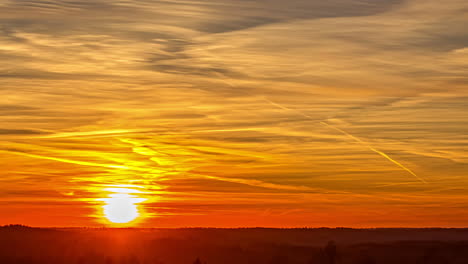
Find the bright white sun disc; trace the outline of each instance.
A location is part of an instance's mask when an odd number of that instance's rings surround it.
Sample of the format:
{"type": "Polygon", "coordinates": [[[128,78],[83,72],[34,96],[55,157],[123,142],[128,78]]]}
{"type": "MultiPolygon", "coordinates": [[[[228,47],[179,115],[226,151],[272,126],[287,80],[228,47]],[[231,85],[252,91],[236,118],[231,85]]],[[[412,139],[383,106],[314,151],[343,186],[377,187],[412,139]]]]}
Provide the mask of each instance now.
{"type": "Polygon", "coordinates": [[[128,223],[133,221],[140,216],[138,209],[137,203],[144,201],[146,199],[137,198],[131,195],[123,193],[115,194],[111,195],[111,198],[105,199],[106,204],[103,207],[104,215],[110,222],[120,224],[128,223]]]}

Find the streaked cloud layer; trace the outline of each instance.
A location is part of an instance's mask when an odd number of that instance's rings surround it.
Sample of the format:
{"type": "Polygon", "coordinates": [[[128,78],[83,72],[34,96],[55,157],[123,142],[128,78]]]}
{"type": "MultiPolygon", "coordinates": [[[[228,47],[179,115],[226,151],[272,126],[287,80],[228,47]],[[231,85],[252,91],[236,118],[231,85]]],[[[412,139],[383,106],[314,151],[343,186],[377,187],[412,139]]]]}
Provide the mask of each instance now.
{"type": "Polygon", "coordinates": [[[141,205],[147,217],[140,221],[142,226],[465,226],[467,218],[468,160],[468,73],[468,3],[464,0],[373,0],[291,1],[267,0],[193,0],[50,1],[0,0],[0,77],[0,162],[2,166],[0,181],[0,224],[16,222],[46,226],[100,226],[102,201],[114,187],[136,190],[134,195],[146,199],[141,205]]]}

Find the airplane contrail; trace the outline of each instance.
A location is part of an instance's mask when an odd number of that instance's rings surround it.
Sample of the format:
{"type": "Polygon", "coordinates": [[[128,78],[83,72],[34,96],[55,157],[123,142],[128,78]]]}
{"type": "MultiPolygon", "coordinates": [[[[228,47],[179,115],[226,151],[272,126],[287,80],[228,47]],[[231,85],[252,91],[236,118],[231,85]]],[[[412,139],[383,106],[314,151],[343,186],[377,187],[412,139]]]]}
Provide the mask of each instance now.
{"type": "MultiPolygon", "coordinates": [[[[339,132],[344,135],[364,146],[370,150],[378,154],[394,164],[407,172],[423,183],[427,184],[428,182],[419,176],[411,170],[402,164],[395,160],[385,153],[373,147],[368,143],[339,128],[329,124],[323,121],[319,121],[319,123],[332,129],[339,132]]],[[[284,110],[291,111],[312,120],[316,120],[311,116],[306,114],[298,110],[289,108],[274,102],[268,99],[263,97],[263,99],[272,105],[284,110]]]]}
{"type": "MultiPolygon", "coordinates": [[[[358,138],[339,128],[329,124],[323,121],[317,121],[321,124],[328,127],[333,129],[341,133],[362,145],[366,147],[370,150],[378,154],[394,164],[402,169],[406,171],[418,180],[425,184],[429,183],[411,170],[402,164],[392,158],[385,153],[381,151],[376,149],[366,142],[358,138]]],[[[302,112],[298,110],[289,108],[277,103],[270,100],[265,97],[260,97],[264,100],[270,104],[279,108],[287,111],[291,111],[296,113],[307,118],[316,121],[313,117],[302,112]]],[[[221,78],[223,81],[232,87],[236,87],[236,85],[231,83],[227,81],[223,78],[221,78]]]]}
{"type": "Polygon", "coordinates": [[[86,131],[68,132],[64,132],[52,134],[38,136],[38,138],[63,138],[84,137],[107,136],[113,136],[126,134],[137,133],[145,132],[149,132],[152,130],[135,129],[131,130],[127,129],[117,129],[115,130],[110,130],[90,131],[86,131]]]}

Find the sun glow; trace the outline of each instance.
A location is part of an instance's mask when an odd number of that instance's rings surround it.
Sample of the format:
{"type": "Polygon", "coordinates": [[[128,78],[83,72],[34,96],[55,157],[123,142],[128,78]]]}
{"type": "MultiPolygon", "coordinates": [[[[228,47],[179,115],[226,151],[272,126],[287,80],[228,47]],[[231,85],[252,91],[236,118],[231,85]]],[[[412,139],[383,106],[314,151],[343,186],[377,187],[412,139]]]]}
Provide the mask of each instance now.
{"type": "Polygon", "coordinates": [[[103,214],[106,219],[112,223],[117,224],[126,224],[135,221],[143,215],[140,211],[139,204],[147,200],[145,198],[141,198],[136,195],[142,192],[133,189],[113,187],[104,190],[111,193],[107,196],[110,198],[100,199],[106,203],[103,206],[103,214]]]}

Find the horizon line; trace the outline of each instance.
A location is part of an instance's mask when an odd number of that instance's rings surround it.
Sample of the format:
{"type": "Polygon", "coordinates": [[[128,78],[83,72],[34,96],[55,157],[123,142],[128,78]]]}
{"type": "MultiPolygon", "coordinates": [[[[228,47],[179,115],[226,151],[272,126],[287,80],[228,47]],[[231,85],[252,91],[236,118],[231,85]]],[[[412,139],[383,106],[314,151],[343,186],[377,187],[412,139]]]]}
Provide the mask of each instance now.
{"type": "Polygon", "coordinates": [[[8,224],[6,225],[1,225],[0,228],[18,227],[34,229],[165,229],[169,230],[192,229],[222,229],[226,230],[241,229],[266,229],[289,230],[308,229],[312,230],[317,229],[333,229],[337,230],[341,229],[362,230],[394,229],[415,229],[413,230],[422,229],[468,229],[468,227],[439,227],[435,226],[429,227],[389,227],[325,227],[327,226],[319,227],[263,227],[259,226],[255,227],[196,227],[198,226],[190,227],[123,227],[101,226],[103,227],[72,226],[68,227],[64,226],[52,226],[48,227],[32,226],[20,224],[8,224]]]}

